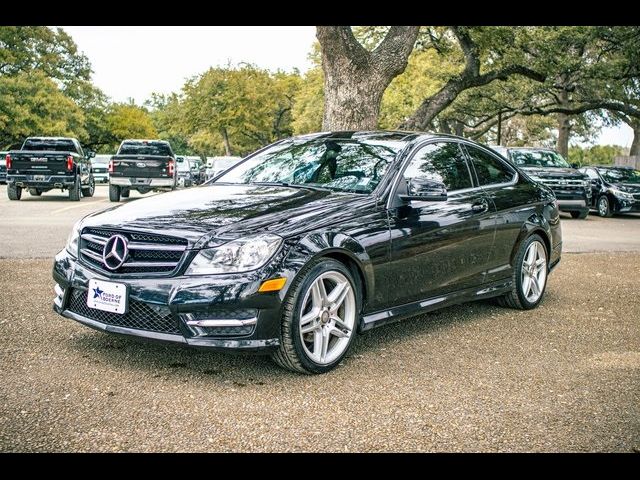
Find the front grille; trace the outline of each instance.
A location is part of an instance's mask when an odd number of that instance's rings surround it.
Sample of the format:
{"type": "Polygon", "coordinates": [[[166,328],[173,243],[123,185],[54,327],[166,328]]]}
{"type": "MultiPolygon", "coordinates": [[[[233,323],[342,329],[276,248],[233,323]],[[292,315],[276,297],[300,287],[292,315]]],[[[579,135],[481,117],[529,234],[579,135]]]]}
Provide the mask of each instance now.
{"type": "Polygon", "coordinates": [[[182,257],[187,246],[187,241],[184,239],[162,235],[94,228],[85,228],[81,234],[80,243],[80,252],[82,260],[101,271],[112,274],[124,274],[145,273],[168,274],[176,269],[182,257]],[[104,264],[102,258],[104,246],[110,237],[117,234],[127,238],[128,244],[128,254],[122,266],[114,271],[107,269],[104,264]]]}
{"type": "Polygon", "coordinates": [[[180,334],[179,328],[168,307],[149,304],[130,299],[127,313],[123,315],[90,308],[87,304],[87,292],[77,289],[73,289],[70,294],[70,298],[67,310],[87,318],[109,325],[161,333],[174,334],[180,334]]]}
{"type": "Polygon", "coordinates": [[[244,336],[252,334],[255,328],[255,325],[248,325],[246,326],[224,327],[199,327],[202,331],[202,336],[244,336]]]}
{"type": "Polygon", "coordinates": [[[590,186],[585,186],[582,180],[565,180],[549,178],[545,178],[541,180],[543,184],[553,189],[567,190],[572,191],[582,191],[586,189],[590,189],[590,186]]]}

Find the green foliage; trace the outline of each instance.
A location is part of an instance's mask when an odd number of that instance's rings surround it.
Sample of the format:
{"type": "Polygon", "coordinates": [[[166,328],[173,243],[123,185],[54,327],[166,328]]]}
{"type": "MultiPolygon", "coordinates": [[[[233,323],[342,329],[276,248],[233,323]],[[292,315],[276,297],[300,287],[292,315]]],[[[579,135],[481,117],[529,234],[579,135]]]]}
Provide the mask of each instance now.
{"type": "Polygon", "coordinates": [[[577,163],[581,165],[603,165],[614,164],[614,157],[625,155],[628,153],[625,148],[617,145],[595,145],[590,147],[586,147],[573,146],[569,147],[569,156],[568,161],[572,163],[577,163]]]}
{"type": "Polygon", "coordinates": [[[158,133],[153,125],[150,115],[145,108],[129,104],[111,104],[105,120],[107,129],[111,136],[111,140],[108,146],[110,151],[114,151],[122,140],[129,138],[140,139],[153,139],[158,137],[158,133]]]}
{"type": "Polygon", "coordinates": [[[317,66],[308,71],[302,79],[300,87],[295,96],[292,112],[293,119],[292,126],[295,134],[302,134],[321,131],[322,126],[324,95],[324,77],[322,69],[317,66]]]}
{"type": "Polygon", "coordinates": [[[278,72],[274,74],[251,65],[245,65],[235,68],[212,68],[203,74],[188,81],[183,88],[183,94],[179,102],[181,111],[178,115],[181,131],[187,133],[189,145],[198,150],[221,154],[225,152],[225,134],[228,141],[228,146],[232,154],[243,154],[281,138],[289,136],[293,134],[291,112],[295,95],[300,86],[300,79],[298,73],[289,74],[278,72]]]}
{"type": "Polygon", "coordinates": [[[0,144],[1,148],[18,147],[27,136],[77,136],[81,138],[87,138],[87,133],[84,127],[84,114],[78,105],[71,99],[62,93],[54,81],[46,76],[43,72],[33,71],[26,73],[19,73],[13,76],[0,76],[0,144]]]}

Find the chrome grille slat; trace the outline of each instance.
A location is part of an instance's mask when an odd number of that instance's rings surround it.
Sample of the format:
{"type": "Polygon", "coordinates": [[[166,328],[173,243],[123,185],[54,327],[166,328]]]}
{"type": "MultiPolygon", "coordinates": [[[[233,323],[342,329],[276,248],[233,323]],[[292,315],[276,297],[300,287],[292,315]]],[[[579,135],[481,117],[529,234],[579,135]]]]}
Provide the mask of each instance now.
{"type": "Polygon", "coordinates": [[[179,238],[153,234],[88,227],[80,234],[80,248],[81,258],[95,268],[109,274],[123,275],[139,273],[146,273],[171,274],[178,266],[187,248],[187,240],[179,238]],[[104,266],[102,251],[108,240],[112,235],[121,235],[127,239],[128,255],[121,267],[114,271],[108,269],[104,266]]]}

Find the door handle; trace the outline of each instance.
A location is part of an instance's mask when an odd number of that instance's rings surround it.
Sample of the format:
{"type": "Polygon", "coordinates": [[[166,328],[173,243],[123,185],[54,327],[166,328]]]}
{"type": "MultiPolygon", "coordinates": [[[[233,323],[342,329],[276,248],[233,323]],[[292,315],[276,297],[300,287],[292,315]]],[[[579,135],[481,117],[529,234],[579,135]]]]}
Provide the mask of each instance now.
{"type": "Polygon", "coordinates": [[[473,204],[471,208],[474,213],[480,213],[484,212],[488,210],[488,203],[486,200],[482,200],[473,204]]]}

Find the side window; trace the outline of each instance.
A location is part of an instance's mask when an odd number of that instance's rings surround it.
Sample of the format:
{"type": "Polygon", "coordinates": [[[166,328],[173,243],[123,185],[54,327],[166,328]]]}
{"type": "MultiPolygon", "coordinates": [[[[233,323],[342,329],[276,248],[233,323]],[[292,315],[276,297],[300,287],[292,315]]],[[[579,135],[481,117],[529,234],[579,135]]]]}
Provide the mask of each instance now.
{"type": "Polygon", "coordinates": [[[82,148],[78,142],[74,142],[74,143],[76,147],[77,153],[82,157],[84,157],[84,153],[82,148]]]}
{"type": "Polygon", "coordinates": [[[585,173],[589,176],[590,179],[598,179],[598,175],[594,169],[589,168],[582,171],[585,173]]]}
{"type": "Polygon", "coordinates": [[[472,187],[473,185],[467,163],[457,143],[443,142],[439,142],[426,145],[419,149],[413,157],[406,169],[404,173],[404,178],[407,182],[414,178],[443,182],[449,191],[459,190],[472,187]]]}
{"type": "Polygon", "coordinates": [[[515,175],[513,171],[493,156],[473,146],[466,146],[470,158],[473,165],[480,185],[485,186],[495,184],[506,183],[512,181],[515,175]]]}

